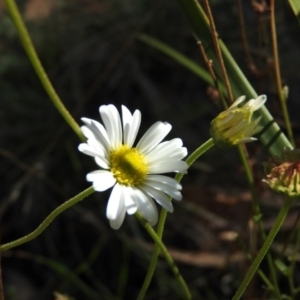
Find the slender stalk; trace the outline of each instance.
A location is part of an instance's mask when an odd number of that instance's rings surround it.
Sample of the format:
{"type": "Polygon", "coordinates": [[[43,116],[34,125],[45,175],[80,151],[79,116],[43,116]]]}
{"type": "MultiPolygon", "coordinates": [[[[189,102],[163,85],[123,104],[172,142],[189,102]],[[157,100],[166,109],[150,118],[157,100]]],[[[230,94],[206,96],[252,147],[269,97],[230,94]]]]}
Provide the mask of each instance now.
{"type": "Polygon", "coordinates": [[[31,39],[24,22],[14,0],[4,0],[7,9],[16,27],[21,41],[31,63],[33,67],[45,90],[52,101],[54,105],[65,120],[82,141],[85,141],[85,138],[82,133],[79,126],[68,111],[57,94],[50,81],[39,59],[31,39]]]}
{"type": "MultiPolygon", "coordinates": [[[[160,248],[157,242],[154,247],[154,248],[151,260],[148,270],[141,289],[137,298],[138,300],[142,300],[145,296],[153,276],[157,262],[160,249],[160,248]]],[[[195,162],[196,158],[197,159],[214,145],[213,139],[209,139],[208,141],[203,144],[198,148],[188,157],[186,161],[189,167],[190,166],[195,162]]],[[[162,209],[160,215],[158,224],[157,229],[157,236],[161,239],[163,234],[165,221],[166,221],[167,211],[164,209],[162,209]]],[[[175,179],[179,182],[180,182],[184,175],[183,173],[180,173],[176,174],[175,179]]]]}
{"type": "MultiPolygon", "coordinates": [[[[151,259],[148,270],[141,289],[138,295],[137,300],[143,300],[145,296],[150,284],[153,277],[157,262],[160,250],[159,244],[155,244],[151,259]]],[[[161,211],[159,220],[157,228],[157,235],[161,240],[162,236],[164,228],[165,220],[166,222],[167,211],[166,209],[162,209],[161,211]]]]}
{"type": "MultiPolygon", "coordinates": [[[[2,255],[0,252],[0,300],[4,300],[5,299],[4,296],[3,282],[2,271],[2,255]]],[[[0,245],[1,243],[1,235],[0,237],[0,245]]],[[[2,229],[1,226],[0,225],[0,229],[2,229]]],[[[2,230],[0,232],[1,234],[2,232],[2,230]]]]}
{"type": "Polygon", "coordinates": [[[164,256],[166,260],[174,274],[177,280],[181,286],[184,294],[185,299],[192,299],[191,296],[189,289],[186,283],[179,270],[174,261],[161,239],[148,222],[144,220],[140,214],[136,214],[138,218],[145,228],[155,243],[155,245],[157,245],[164,256]]]}
{"type": "Polygon", "coordinates": [[[116,291],[116,295],[115,300],[124,299],[125,291],[126,293],[126,288],[128,281],[129,276],[128,278],[130,268],[129,263],[130,257],[130,253],[129,244],[127,239],[123,239],[122,252],[122,263],[120,268],[120,272],[116,291]]]}
{"type": "Polygon", "coordinates": [[[249,46],[247,38],[246,29],[244,18],[243,9],[242,5],[241,0],[236,0],[237,4],[239,21],[239,26],[241,34],[242,41],[242,45],[244,49],[245,57],[246,55],[246,60],[248,64],[248,68],[250,66],[255,66],[249,49],[249,46]]]}
{"type": "MultiPolygon", "coordinates": [[[[186,159],[186,163],[187,163],[189,167],[200,157],[212,147],[214,146],[214,142],[212,138],[211,138],[199,147],[186,159]]],[[[183,173],[178,173],[177,175],[176,173],[175,179],[179,182],[180,182],[184,175],[183,173]]]]}
{"type": "Polygon", "coordinates": [[[233,98],[230,84],[222,54],[220,48],[218,36],[215,25],[213,17],[208,0],[204,0],[204,4],[211,28],[211,32],[214,45],[215,49],[220,65],[224,81],[227,91],[230,102],[231,103],[233,102],[233,98]]]}
{"type": "Polygon", "coordinates": [[[213,66],[213,61],[209,59],[208,58],[206,54],[205,50],[201,41],[198,41],[197,44],[198,46],[204,61],[209,72],[214,83],[216,89],[218,90],[219,94],[223,107],[225,107],[227,108],[228,106],[225,100],[222,92],[219,85],[217,76],[216,75],[213,66]]]}
{"type": "Polygon", "coordinates": [[[288,136],[293,146],[295,146],[294,138],[288,111],[286,103],[286,98],[282,90],[283,88],[282,86],[280,70],[279,57],[277,45],[277,35],[276,31],[275,12],[275,0],[270,0],[270,11],[271,33],[272,43],[275,75],[277,91],[282,109],[282,111],[287,131],[288,136]]]}
{"type": "Polygon", "coordinates": [[[262,247],[254,260],[242,282],[232,300],[238,300],[243,294],[245,290],[258,268],[260,264],[267,252],[272,243],[282,224],[288,212],[294,198],[288,197],[285,200],[283,205],[277,217],[273,226],[262,247]]]}
{"type": "Polygon", "coordinates": [[[300,231],[298,226],[297,229],[296,241],[295,245],[294,252],[292,256],[292,261],[290,267],[290,271],[288,275],[289,284],[291,293],[291,298],[295,300],[296,292],[294,281],[294,276],[295,268],[297,260],[297,256],[299,252],[300,240],[300,231]]]}
{"type": "Polygon", "coordinates": [[[28,242],[40,235],[56,217],[66,210],[85,198],[94,193],[94,188],[90,187],[64,203],[58,207],[48,215],[40,225],[34,231],[27,235],[14,241],[4,244],[0,246],[0,252],[2,252],[28,242]]]}
{"type": "MultiPolygon", "coordinates": [[[[263,241],[266,239],[266,235],[264,229],[262,221],[260,208],[258,202],[257,196],[254,185],[253,175],[248,161],[246,157],[246,153],[245,149],[243,145],[240,145],[238,148],[243,165],[245,170],[246,176],[250,189],[252,201],[252,205],[254,213],[254,220],[258,225],[259,231],[261,235],[261,237],[263,241]]],[[[279,300],[281,296],[281,294],[279,289],[277,275],[273,260],[270,253],[267,253],[267,260],[271,275],[272,280],[274,285],[274,289],[273,290],[279,300]]]]}
{"type": "MultiPolygon", "coordinates": [[[[269,280],[267,276],[265,275],[261,269],[258,269],[257,271],[258,275],[259,275],[266,285],[269,291],[270,289],[270,291],[274,290],[274,286],[273,285],[269,280]]],[[[247,259],[251,262],[253,259],[253,258],[250,252],[240,237],[238,237],[239,242],[240,246],[246,255],[247,259]]]]}

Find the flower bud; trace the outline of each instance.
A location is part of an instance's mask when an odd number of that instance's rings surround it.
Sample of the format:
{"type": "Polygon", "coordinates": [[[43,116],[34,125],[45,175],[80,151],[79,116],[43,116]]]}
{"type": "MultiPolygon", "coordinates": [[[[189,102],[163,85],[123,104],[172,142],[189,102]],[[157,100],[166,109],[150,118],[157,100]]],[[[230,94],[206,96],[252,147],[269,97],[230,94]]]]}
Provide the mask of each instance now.
{"type": "Polygon", "coordinates": [[[257,133],[263,128],[261,126],[257,126],[261,118],[261,117],[252,120],[253,112],[257,110],[263,106],[267,98],[264,94],[255,99],[251,99],[245,104],[241,106],[239,105],[245,100],[245,96],[240,97],[226,110],[220,113],[211,123],[210,129],[210,133],[213,139],[215,144],[221,148],[227,148],[238,144],[250,142],[257,139],[251,136],[257,133]]]}
{"type": "Polygon", "coordinates": [[[267,174],[267,178],[263,180],[266,183],[276,192],[281,192],[291,197],[295,197],[300,196],[300,150],[296,149],[292,150],[288,148],[285,148],[282,155],[282,158],[276,158],[264,164],[265,170],[267,174]]]}

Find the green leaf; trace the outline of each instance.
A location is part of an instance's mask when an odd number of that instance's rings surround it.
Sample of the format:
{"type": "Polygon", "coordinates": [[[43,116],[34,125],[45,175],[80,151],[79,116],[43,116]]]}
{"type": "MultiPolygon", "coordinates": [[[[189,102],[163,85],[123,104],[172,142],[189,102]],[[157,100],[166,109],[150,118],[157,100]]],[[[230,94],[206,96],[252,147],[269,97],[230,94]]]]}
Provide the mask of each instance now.
{"type": "MultiPolygon", "coordinates": [[[[214,50],[208,20],[204,12],[199,3],[195,0],[177,0],[192,28],[197,39],[201,41],[206,50],[207,56],[214,61],[214,67],[221,78],[220,68],[218,65],[218,60],[214,50]]],[[[276,156],[280,155],[284,147],[294,148],[292,146],[275,121],[265,106],[264,105],[258,112],[262,117],[260,124],[264,127],[259,137],[260,140],[267,149],[271,155],[276,156]]],[[[223,42],[220,40],[219,42],[225,64],[234,96],[236,98],[242,95],[246,95],[248,99],[257,97],[257,95],[253,88],[240,69],[223,42]]]]}
{"type": "Polygon", "coordinates": [[[300,25],[300,1],[298,0],[289,0],[289,3],[300,25]]]}

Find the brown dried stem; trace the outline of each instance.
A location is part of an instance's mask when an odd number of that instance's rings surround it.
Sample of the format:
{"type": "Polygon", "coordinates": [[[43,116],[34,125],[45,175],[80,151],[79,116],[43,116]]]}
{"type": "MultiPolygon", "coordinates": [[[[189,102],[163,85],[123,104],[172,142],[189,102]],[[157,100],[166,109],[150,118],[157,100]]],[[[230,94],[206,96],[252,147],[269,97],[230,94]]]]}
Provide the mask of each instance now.
{"type": "Polygon", "coordinates": [[[221,101],[224,108],[227,108],[227,105],[222,93],[219,87],[218,79],[213,68],[213,61],[207,57],[205,50],[201,41],[198,41],[197,44],[198,46],[204,61],[211,76],[214,83],[216,89],[218,90],[221,101]]]}
{"type": "Polygon", "coordinates": [[[293,136],[293,134],[286,103],[286,98],[283,92],[283,89],[281,79],[280,68],[278,51],[277,44],[276,24],[275,19],[275,0],[270,0],[270,18],[271,32],[272,44],[273,52],[274,66],[275,76],[277,91],[281,105],[283,116],[285,123],[287,131],[288,136],[292,145],[294,146],[295,144],[293,136]]]}
{"type": "Polygon", "coordinates": [[[216,53],[220,64],[221,70],[226,88],[227,89],[228,97],[231,104],[233,102],[233,98],[231,89],[230,84],[226,70],[226,69],[222,55],[219,44],[218,37],[213,17],[208,0],[204,0],[204,5],[209,21],[211,28],[212,37],[216,53]]]}

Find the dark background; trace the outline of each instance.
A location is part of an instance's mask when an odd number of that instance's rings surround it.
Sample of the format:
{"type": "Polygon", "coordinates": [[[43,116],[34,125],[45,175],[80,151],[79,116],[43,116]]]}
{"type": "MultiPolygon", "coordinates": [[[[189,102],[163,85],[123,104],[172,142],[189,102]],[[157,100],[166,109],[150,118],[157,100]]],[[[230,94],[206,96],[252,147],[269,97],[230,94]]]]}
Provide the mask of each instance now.
{"type": "MultiPolygon", "coordinates": [[[[81,117],[99,119],[98,107],[103,104],[126,105],[130,110],[139,109],[142,113],[141,136],[150,125],[159,120],[171,123],[173,128],[167,139],[180,136],[190,153],[209,138],[209,124],[220,110],[219,99],[213,97],[207,84],[173,60],[153,49],[137,39],[139,33],[146,33],[164,42],[203,65],[203,61],[192,33],[176,1],[120,0],[79,0],[69,1],[47,0],[25,0],[18,3],[42,63],[64,104],[79,123],[81,117]]],[[[52,210],[89,186],[84,176],[97,167],[92,159],[77,151],[79,140],[58,113],[43,89],[22,47],[14,26],[0,1],[0,196],[1,242],[6,243],[32,232],[52,210]]],[[[96,193],[62,214],[37,239],[2,254],[2,273],[6,300],[53,299],[55,291],[71,296],[75,299],[135,299],[142,285],[150,260],[153,243],[134,216],[128,216],[119,231],[111,230],[104,214],[110,191],[102,193],[96,193]]],[[[242,244],[251,252],[260,246],[257,232],[251,221],[251,198],[237,150],[233,148],[225,151],[214,148],[192,166],[183,182],[183,201],[174,203],[175,210],[167,219],[164,240],[196,299],[231,299],[248,267],[242,244]],[[235,240],[235,232],[241,237],[235,240]]],[[[268,16],[268,11],[257,13],[248,1],[243,2],[249,48],[257,69],[251,71],[243,50],[238,22],[238,12],[236,0],[211,1],[219,34],[258,93],[268,94],[267,107],[285,131],[275,87],[268,16]]],[[[296,139],[299,139],[300,49],[300,28],[287,2],[281,1],[277,10],[278,40],[283,82],[291,88],[288,103],[296,139]]],[[[264,176],[261,163],[269,157],[258,141],[249,145],[248,149],[253,167],[266,229],[270,228],[282,201],[281,197],[273,194],[261,181],[264,176]]],[[[165,261],[161,257],[146,299],[181,299],[178,284],[165,261]]],[[[296,217],[297,205],[292,209],[272,250],[277,256],[296,217]]],[[[255,278],[246,295],[247,299],[259,298],[265,287],[255,278]]],[[[297,268],[294,279],[299,280],[297,268]]]]}

